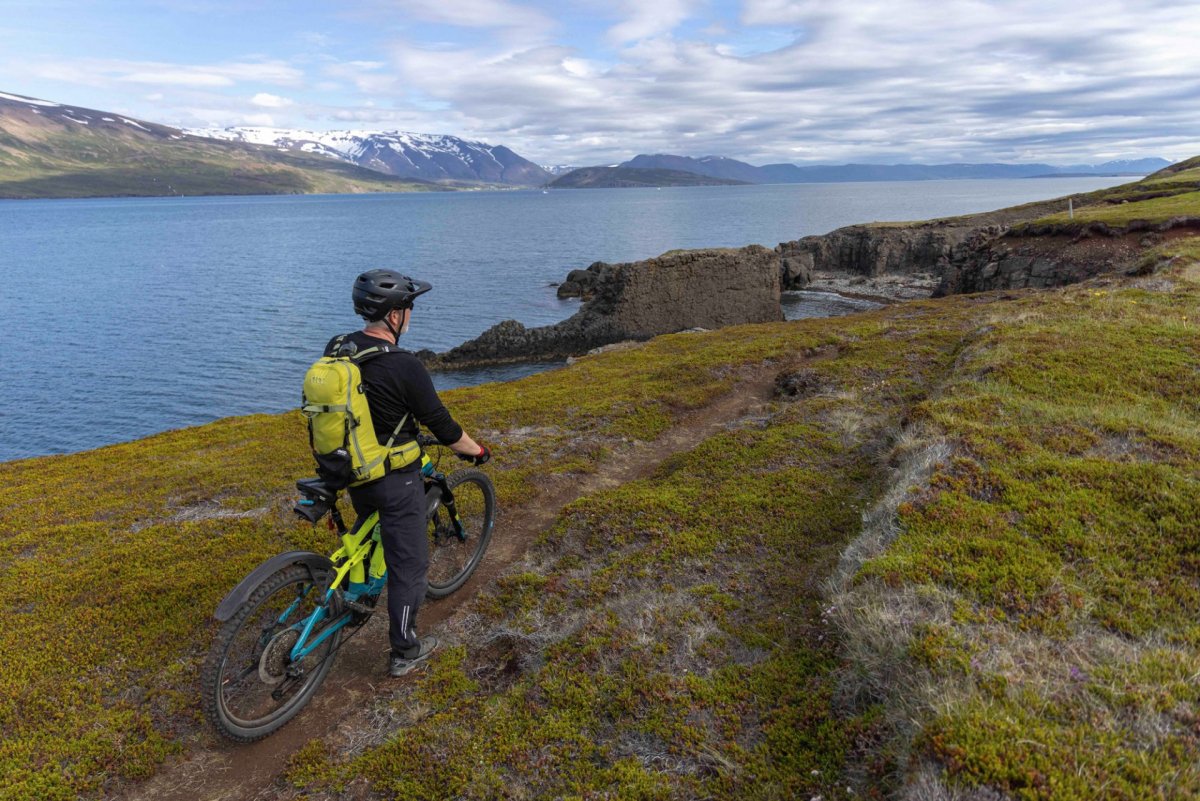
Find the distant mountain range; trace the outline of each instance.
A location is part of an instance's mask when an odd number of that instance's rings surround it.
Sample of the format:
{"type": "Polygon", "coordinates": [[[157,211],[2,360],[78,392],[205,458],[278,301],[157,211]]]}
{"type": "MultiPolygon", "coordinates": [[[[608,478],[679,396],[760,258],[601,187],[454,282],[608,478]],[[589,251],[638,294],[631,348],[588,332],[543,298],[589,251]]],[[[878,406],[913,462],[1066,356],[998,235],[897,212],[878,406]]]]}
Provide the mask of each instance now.
{"type": "Polygon", "coordinates": [[[186,129],[192,135],[275,147],[280,149],[326,156],[389,175],[438,182],[477,182],[512,185],[541,186],[552,179],[551,173],[504,146],[466,140],[454,136],[400,132],[339,131],[323,132],[271,128],[232,127],[220,128],[186,129]]]}
{"type": "Polygon", "coordinates": [[[0,92],[0,198],[48,198],[71,197],[392,192],[436,189],[432,183],[397,178],[351,164],[299,151],[283,151],[274,147],[191,136],[181,130],[117,114],[0,92]]]}
{"type": "Polygon", "coordinates": [[[552,188],[617,188],[745,184],[745,181],[708,176],[686,171],[659,168],[595,167],[576,169],[561,176],[548,185],[552,188]]]}
{"type": "Polygon", "coordinates": [[[576,169],[568,166],[541,167],[506,147],[451,136],[400,132],[340,131],[329,132],[247,127],[181,130],[112,113],[0,92],[0,197],[61,197],[400,191],[485,185],[579,187],[668,186],[738,183],[751,184],[975,178],[1015,178],[1075,174],[1104,175],[1144,175],[1170,165],[1161,158],[1106,162],[1098,165],[990,164],[796,166],[792,164],[754,165],[724,157],[693,158],[668,154],[641,155],[620,164],[576,169]]]}
{"type": "Polygon", "coordinates": [[[675,170],[756,184],[865,181],[898,181],[979,178],[1020,178],[1059,175],[1146,175],[1168,166],[1170,162],[1160,158],[1150,158],[1128,161],[1111,161],[1096,165],[1000,164],[879,165],[861,164],[802,166],[787,163],[756,166],[729,158],[714,156],[699,158],[662,154],[638,156],[617,166],[625,168],[675,170]]]}

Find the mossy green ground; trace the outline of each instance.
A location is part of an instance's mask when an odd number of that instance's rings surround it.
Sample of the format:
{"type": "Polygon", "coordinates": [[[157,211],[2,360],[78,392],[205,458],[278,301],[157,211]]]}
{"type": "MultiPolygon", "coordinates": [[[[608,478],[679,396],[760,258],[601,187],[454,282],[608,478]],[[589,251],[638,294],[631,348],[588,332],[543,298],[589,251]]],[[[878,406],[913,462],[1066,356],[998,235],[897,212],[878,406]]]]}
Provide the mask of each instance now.
{"type": "Polygon", "coordinates": [[[887,553],[865,564],[858,580],[894,587],[926,587],[955,605],[935,637],[916,632],[917,657],[956,690],[943,693],[918,745],[946,769],[952,783],[992,786],[1021,799],[1132,799],[1200,797],[1200,413],[1200,287],[1194,279],[1195,240],[1168,247],[1163,256],[1184,256],[1169,282],[1147,291],[1136,284],[1081,287],[1026,298],[1009,313],[994,317],[966,351],[940,394],[914,408],[913,418],[952,442],[954,455],[899,510],[900,535],[887,553]]]}
{"type": "MultiPolygon", "coordinates": [[[[475,647],[449,647],[418,681],[398,690],[406,725],[375,749],[343,751],[338,741],[312,743],[295,757],[289,778],[308,794],[336,793],[361,774],[381,796],[446,797],[448,787],[466,797],[836,797],[890,789],[923,763],[952,785],[993,787],[1018,798],[1196,798],[1200,549],[1200,278],[1196,240],[1181,240],[1155,254],[1167,272],[1140,279],[1099,281],[1062,290],[910,303],[855,317],[670,336],[515,383],[448,392],[448,405],[498,453],[491,471],[505,506],[537,502],[543,475],[586,472],[628,439],[653,440],[754,372],[803,370],[811,394],[774,405],[665,462],[652,476],[571,503],[525,563],[474,602],[475,647]],[[896,448],[908,432],[948,442],[950,457],[900,505],[897,540],[859,570],[850,594],[939,599],[896,630],[901,674],[926,680],[936,703],[881,695],[850,705],[855,629],[838,630],[821,585],[888,481],[896,448]],[[909,701],[918,729],[908,751],[890,748],[889,709],[909,701]]],[[[331,536],[290,520],[291,482],[310,471],[301,419],[291,414],[232,419],[81,454],[0,464],[0,553],[4,558],[0,638],[0,798],[72,799],[148,775],[197,730],[196,669],[214,629],[208,610],[260,559],[289,548],[331,549],[331,536]]]]}
{"type": "MultiPolygon", "coordinates": [[[[970,314],[950,309],[931,327],[932,304],[903,319],[878,316],[828,328],[827,323],[758,327],[756,337],[788,344],[778,370],[805,369],[812,396],[775,403],[662,463],[652,475],[571,503],[527,559],[474,602],[476,639],[440,657],[429,674],[390,702],[394,709],[419,709],[391,741],[351,758],[336,758],[337,743],[315,742],[293,760],[290,778],[313,793],[338,793],[356,780],[395,798],[848,798],[847,764],[871,761],[861,745],[875,737],[877,709],[844,713],[835,702],[839,658],[836,635],[822,616],[821,582],[859,527],[863,509],[877,491],[874,445],[953,363],[970,314]],[[830,338],[836,351],[798,368],[796,364],[813,344],[830,338]]],[[[700,338],[679,341],[708,348],[700,338]]]]}
{"type": "MultiPolygon", "coordinates": [[[[311,472],[302,417],[292,414],[238,418],[79,454],[0,464],[0,555],[4,556],[0,604],[9,622],[0,629],[0,776],[0,798],[74,798],[117,780],[147,776],[196,724],[197,668],[213,632],[210,612],[239,578],[267,556],[292,548],[332,551],[331,535],[296,523],[290,512],[294,480],[311,472]]],[[[447,401],[471,431],[481,431],[504,454],[493,471],[502,505],[535,499],[539,475],[589,469],[589,459],[622,437],[652,438],[685,414],[735,385],[741,368],[789,353],[797,339],[743,327],[703,341],[682,334],[616,360],[588,360],[573,368],[514,384],[448,392],[447,401]],[[535,437],[509,433],[531,424],[540,427],[535,437]]],[[[799,344],[822,344],[820,334],[799,344]]]]}
{"type": "MultiPolygon", "coordinates": [[[[315,741],[293,761],[291,780],[322,798],[364,781],[383,797],[786,798],[890,792],[922,763],[932,764],[942,784],[985,787],[1029,799],[1192,798],[1200,794],[1199,684],[1200,538],[1200,288],[1186,259],[1150,287],[1107,281],[997,303],[995,296],[917,304],[832,326],[837,355],[803,367],[820,389],[815,396],[776,407],[666,462],[653,477],[574,502],[524,565],[476,602],[480,629],[501,632],[490,648],[453,651],[418,685],[392,702],[419,708],[385,745],[341,755],[338,744],[315,741]],[[855,669],[823,616],[815,582],[859,527],[863,510],[881,489],[881,458],[901,416],[906,427],[952,441],[952,456],[900,507],[898,540],[859,571],[855,582],[950,600],[948,616],[906,619],[891,636],[906,643],[898,670],[928,680],[932,702],[916,706],[918,730],[907,754],[886,747],[889,697],[856,706],[837,703],[855,669]]],[[[1183,242],[1161,256],[1194,254],[1195,242],[1183,242]]]]}

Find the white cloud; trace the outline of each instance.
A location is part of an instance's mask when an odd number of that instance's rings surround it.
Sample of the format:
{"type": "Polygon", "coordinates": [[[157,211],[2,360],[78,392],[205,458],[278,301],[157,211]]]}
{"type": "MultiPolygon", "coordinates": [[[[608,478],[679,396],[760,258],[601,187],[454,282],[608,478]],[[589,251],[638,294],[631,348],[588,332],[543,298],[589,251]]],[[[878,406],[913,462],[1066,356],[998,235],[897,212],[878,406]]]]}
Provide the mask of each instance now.
{"type": "Polygon", "coordinates": [[[360,92],[368,94],[385,93],[395,88],[397,83],[395,74],[389,70],[385,70],[388,66],[387,62],[360,60],[328,63],[323,67],[323,71],[327,76],[351,83],[360,92]]]}
{"type": "Polygon", "coordinates": [[[808,12],[808,4],[791,0],[742,0],[742,7],[740,17],[740,22],[745,25],[768,25],[791,24],[799,23],[808,12]]]}
{"type": "Polygon", "coordinates": [[[299,41],[309,47],[317,49],[326,49],[335,43],[333,37],[323,33],[308,31],[300,33],[297,37],[299,41]]]}
{"type": "Polygon", "coordinates": [[[543,161],[608,162],[640,152],[716,153],[752,161],[963,160],[1090,161],[1097,154],[1185,156],[1200,150],[1200,94],[1194,76],[1200,73],[1200,17],[1192,7],[1101,0],[1083,16],[1076,5],[1053,0],[1039,4],[974,0],[936,5],[910,0],[840,4],[746,0],[741,18],[755,24],[739,31],[709,25],[702,41],[661,34],[678,26],[680,3],[633,12],[614,28],[614,36],[633,42],[606,65],[566,47],[430,49],[404,43],[393,50],[397,82],[447,104],[442,118],[543,161]]]}
{"type": "Polygon", "coordinates": [[[284,108],[293,105],[294,101],[290,99],[267,93],[259,93],[250,98],[253,105],[265,108],[284,108]]]}
{"type": "Polygon", "coordinates": [[[213,72],[203,70],[175,69],[163,69],[150,72],[134,71],[125,73],[116,77],[120,81],[168,86],[215,87],[233,86],[234,80],[228,76],[213,72]]]}
{"type": "Polygon", "coordinates": [[[535,9],[503,0],[456,0],[452,3],[445,0],[395,0],[395,5],[408,15],[423,21],[441,23],[462,27],[492,28],[521,27],[542,29],[552,27],[553,23],[551,19],[535,9]]]}
{"type": "Polygon", "coordinates": [[[203,106],[185,106],[177,110],[179,118],[171,122],[179,127],[223,127],[238,126],[277,127],[277,120],[271,113],[257,112],[229,108],[223,105],[215,104],[203,106]]]}
{"type": "Polygon", "coordinates": [[[280,125],[382,127],[462,135],[508,145],[524,155],[548,163],[611,163],[644,151],[726,155],[750,161],[1089,161],[1117,154],[1181,157],[1200,153],[1200,12],[1192,0],[1096,0],[1081,14],[1077,0],[961,0],[933,5],[925,0],[866,0],[837,4],[822,0],[742,0],[734,20],[722,5],[701,0],[585,0],[562,11],[527,0],[357,0],[357,12],[340,9],[338,19],[371,26],[360,38],[331,25],[336,41],[293,34],[287,39],[326,49],[288,59],[244,56],[209,64],[69,58],[45,60],[0,56],[0,73],[13,80],[9,90],[48,96],[55,83],[80,103],[77,87],[130,92],[124,103],[162,86],[171,99],[153,106],[165,123],[216,124],[193,118],[203,112],[237,123],[269,109],[280,125]],[[371,49],[379,37],[394,37],[381,50],[371,49]]]}
{"type": "Polygon", "coordinates": [[[30,63],[24,68],[28,73],[40,78],[98,86],[108,86],[123,83],[201,88],[215,88],[230,87],[242,82],[290,86],[302,85],[304,75],[302,71],[282,61],[270,60],[194,65],[163,62],[130,61],[106,59],[61,59],[63,60],[30,63]]]}
{"type": "Polygon", "coordinates": [[[654,0],[650,2],[643,0],[623,0],[619,5],[625,17],[621,22],[609,29],[607,38],[617,43],[635,41],[669,33],[673,30],[689,16],[698,4],[695,0],[654,0]]]}

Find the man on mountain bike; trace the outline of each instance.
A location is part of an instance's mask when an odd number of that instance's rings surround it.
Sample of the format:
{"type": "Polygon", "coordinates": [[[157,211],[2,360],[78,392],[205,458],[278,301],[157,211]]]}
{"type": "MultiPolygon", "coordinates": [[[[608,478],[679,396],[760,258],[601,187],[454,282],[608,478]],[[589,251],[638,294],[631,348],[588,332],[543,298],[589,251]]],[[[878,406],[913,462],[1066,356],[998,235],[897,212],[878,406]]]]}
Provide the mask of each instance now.
{"type": "MultiPolygon", "coordinates": [[[[360,520],[378,509],[387,573],[390,653],[389,675],[403,676],[429,657],[438,644],[433,635],[417,638],[416,615],[425,593],[429,556],[425,498],[419,460],[388,472],[383,478],[349,488],[350,499],[360,520]]],[[[490,451],[473,440],[455,421],[439,399],[425,366],[409,351],[391,351],[361,364],[362,380],[375,431],[384,439],[405,419],[396,441],[416,439],[419,421],[443,444],[449,446],[459,458],[480,465],[490,460],[490,451]]],[[[366,320],[363,330],[332,339],[326,348],[326,355],[351,343],[360,350],[378,345],[378,339],[393,344],[408,330],[415,298],[433,288],[427,282],[415,280],[389,269],[374,269],[357,276],[352,293],[355,312],[366,320]]]]}

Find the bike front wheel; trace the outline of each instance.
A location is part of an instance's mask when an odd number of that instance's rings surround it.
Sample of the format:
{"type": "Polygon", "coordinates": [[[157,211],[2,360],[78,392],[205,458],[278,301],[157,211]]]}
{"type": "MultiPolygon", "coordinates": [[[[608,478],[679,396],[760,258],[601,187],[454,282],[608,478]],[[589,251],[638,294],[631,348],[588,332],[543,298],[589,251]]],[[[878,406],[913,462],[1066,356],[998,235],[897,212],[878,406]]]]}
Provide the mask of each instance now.
{"type": "Polygon", "coordinates": [[[493,529],[495,510],[495,491],[490,479],[480,470],[466,469],[450,475],[446,482],[453,500],[453,506],[444,499],[431,510],[428,520],[430,563],[427,579],[427,596],[434,599],[446,597],[463,586],[478,566],[489,544],[493,529]],[[455,525],[455,513],[462,529],[455,525]]]}
{"type": "MultiPolygon", "coordinates": [[[[289,659],[293,645],[298,641],[303,622],[317,609],[325,594],[314,584],[311,572],[302,565],[289,565],[265,579],[220,630],[201,671],[205,715],[220,735],[238,742],[251,742],[268,736],[294,717],[314,694],[331,667],[341,634],[339,629],[296,663],[289,659]]],[[[336,619],[336,598],[327,608],[326,625],[336,619]]],[[[316,626],[309,639],[319,635],[321,626],[316,626]]]]}

